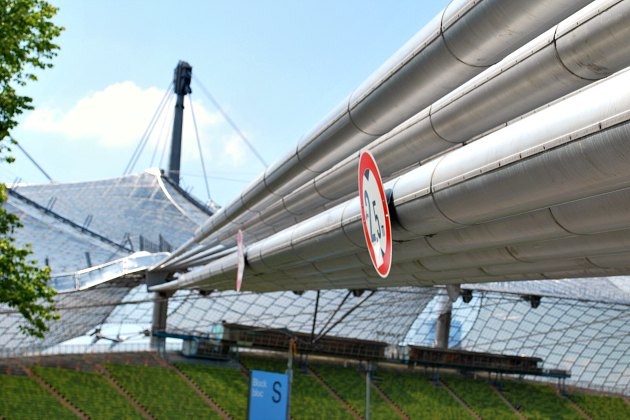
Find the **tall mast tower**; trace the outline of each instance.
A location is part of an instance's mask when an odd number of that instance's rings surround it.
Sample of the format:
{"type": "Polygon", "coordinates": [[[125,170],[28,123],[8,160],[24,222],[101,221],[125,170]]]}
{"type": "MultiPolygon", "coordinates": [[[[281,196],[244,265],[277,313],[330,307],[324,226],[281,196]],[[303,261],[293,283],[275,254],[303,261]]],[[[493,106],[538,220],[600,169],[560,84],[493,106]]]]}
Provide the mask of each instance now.
{"type": "Polygon", "coordinates": [[[169,164],[167,176],[177,184],[179,184],[180,178],[181,150],[184,103],[184,96],[192,92],[190,86],[192,75],[192,66],[184,61],[179,61],[174,73],[174,91],[177,96],[174,118],[171,147],[169,164]]]}

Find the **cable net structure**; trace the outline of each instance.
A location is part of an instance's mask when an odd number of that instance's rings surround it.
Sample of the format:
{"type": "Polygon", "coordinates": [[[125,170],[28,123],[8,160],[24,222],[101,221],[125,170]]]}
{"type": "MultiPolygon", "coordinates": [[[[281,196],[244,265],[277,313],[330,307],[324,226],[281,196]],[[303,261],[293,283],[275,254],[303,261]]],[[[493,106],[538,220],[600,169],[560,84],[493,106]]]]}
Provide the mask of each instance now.
{"type": "MultiPolygon", "coordinates": [[[[155,294],[147,291],[143,269],[162,259],[168,246],[176,246],[187,239],[212,211],[171,184],[158,170],[107,180],[70,184],[20,185],[9,192],[7,208],[21,217],[25,227],[18,232],[20,243],[31,243],[37,260],[51,264],[53,280],[60,291],[56,301],[61,317],[43,340],[23,336],[17,327],[23,321],[14,309],[0,307],[0,355],[27,355],[56,348],[63,352],[63,344],[78,336],[85,336],[85,351],[89,351],[96,330],[108,324],[114,331],[127,330],[139,334],[150,330],[155,294]]],[[[569,384],[630,395],[630,280],[626,277],[605,278],[485,283],[463,286],[472,292],[472,300],[466,304],[460,299],[453,303],[449,346],[454,349],[541,357],[546,367],[570,370],[569,384]],[[540,296],[540,305],[535,308],[523,297],[540,296]]],[[[382,288],[356,295],[346,290],[320,290],[317,309],[317,291],[260,293],[224,291],[207,294],[181,289],[168,299],[167,331],[193,335],[212,335],[222,323],[234,323],[265,329],[285,329],[301,333],[370,340],[387,343],[391,357],[403,357],[405,344],[433,346],[440,303],[446,293],[442,287],[382,288]]],[[[125,344],[113,342],[108,345],[112,352],[125,344]]]]}

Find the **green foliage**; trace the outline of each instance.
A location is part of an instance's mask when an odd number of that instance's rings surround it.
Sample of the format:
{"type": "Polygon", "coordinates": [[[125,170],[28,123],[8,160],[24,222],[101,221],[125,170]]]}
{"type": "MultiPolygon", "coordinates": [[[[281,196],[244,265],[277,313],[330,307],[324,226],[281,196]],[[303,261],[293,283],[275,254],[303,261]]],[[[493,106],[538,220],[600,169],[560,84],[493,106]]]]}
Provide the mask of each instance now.
{"type": "Polygon", "coordinates": [[[248,382],[240,371],[241,370],[224,367],[185,363],[178,363],[177,366],[198,384],[201,388],[224,408],[233,418],[246,418],[248,391],[248,382]]]}
{"type": "MultiPolygon", "coordinates": [[[[58,318],[53,302],[56,293],[53,288],[47,285],[50,278],[50,270],[47,266],[41,270],[37,265],[37,261],[27,259],[31,253],[30,247],[18,248],[15,244],[14,231],[21,226],[18,217],[9,213],[2,207],[0,208],[0,302],[18,310],[28,324],[20,325],[20,329],[27,334],[43,338],[44,332],[48,330],[47,322],[58,318]]],[[[0,183],[0,204],[6,201],[6,187],[0,183]]]]}
{"type": "MultiPolygon", "coordinates": [[[[365,374],[361,374],[353,368],[348,368],[319,365],[311,368],[320,375],[334,390],[361,415],[365,417],[366,399],[366,381],[365,374]]],[[[381,396],[372,390],[370,397],[370,410],[371,418],[378,419],[383,419],[396,418],[397,414],[381,396]]]]}
{"type": "Polygon", "coordinates": [[[630,419],[630,407],[622,398],[616,397],[608,397],[585,394],[571,394],[569,398],[576,403],[595,420],[602,419],[611,419],[626,420],[630,419]]]}
{"type": "MultiPolygon", "coordinates": [[[[133,396],[158,418],[219,418],[196,393],[170,369],[140,366],[108,365],[107,369],[133,396]]],[[[33,367],[34,371],[57,389],[92,418],[139,418],[138,414],[99,374],[57,368],[33,367]]],[[[470,417],[468,413],[441,388],[437,388],[424,375],[408,372],[378,371],[378,384],[411,418],[456,419],[470,417]]],[[[9,419],[74,418],[73,414],[33,380],[23,376],[0,375],[0,418],[9,419]]],[[[239,370],[225,367],[182,363],[177,366],[184,371],[211,396],[217,399],[233,418],[245,418],[248,388],[247,382],[239,370]]],[[[514,405],[519,404],[521,413],[528,419],[544,419],[581,418],[578,412],[546,385],[506,381],[504,394],[514,405]]],[[[349,418],[350,416],[311,375],[296,367],[291,401],[293,418],[349,418]]],[[[487,383],[457,376],[448,376],[443,380],[478,411],[481,417],[493,419],[514,418],[487,383]]],[[[355,408],[363,408],[365,387],[364,377],[353,369],[316,365],[311,368],[317,372],[355,408]]],[[[586,394],[574,394],[569,397],[577,403],[594,419],[630,419],[630,406],[619,397],[605,397],[586,394]]],[[[283,373],[287,367],[284,361],[256,358],[243,358],[248,368],[283,373]]],[[[398,417],[391,408],[382,409],[372,403],[370,416],[375,419],[388,419],[398,417]]],[[[378,395],[372,392],[372,402],[378,395]]]]}
{"type": "MultiPolygon", "coordinates": [[[[11,150],[6,142],[15,144],[15,140],[10,137],[10,131],[17,126],[17,117],[26,110],[32,109],[32,99],[17,92],[16,88],[25,86],[27,82],[38,80],[34,71],[52,67],[50,60],[57,54],[58,46],[52,42],[64,30],[50,21],[58,10],[43,0],[0,0],[0,161],[12,162],[13,157],[3,155],[11,150]]],[[[50,277],[48,268],[39,269],[34,261],[27,260],[31,252],[29,247],[19,248],[15,245],[14,232],[20,225],[17,217],[8,213],[4,208],[0,208],[0,302],[17,309],[28,323],[19,327],[23,332],[41,338],[48,329],[47,322],[58,317],[52,302],[55,292],[47,283],[50,277]]],[[[6,186],[0,185],[0,205],[6,201],[6,186]]]]}
{"type": "MultiPolygon", "coordinates": [[[[26,110],[32,109],[32,99],[26,96],[18,94],[15,87],[23,87],[30,81],[36,81],[37,77],[34,72],[38,69],[44,69],[52,67],[50,60],[56,56],[59,48],[53,41],[61,32],[63,28],[55,25],[51,20],[57,12],[56,8],[43,0],[0,0],[0,46],[0,112],[0,142],[9,136],[11,131],[17,124],[16,118],[26,110]]],[[[0,153],[8,147],[0,143],[0,153]]]]}
{"type": "Polygon", "coordinates": [[[380,379],[378,386],[396,403],[408,414],[413,418],[448,419],[456,419],[471,418],[470,414],[442,388],[436,386],[425,376],[408,372],[379,371],[377,375],[380,379]]]}
{"type": "Polygon", "coordinates": [[[194,392],[195,391],[171,370],[157,367],[151,367],[120,365],[111,364],[106,366],[108,370],[122,385],[128,391],[158,419],[180,419],[184,417],[194,419],[212,419],[220,417],[194,392]]]}
{"type": "Polygon", "coordinates": [[[517,417],[513,411],[503,402],[487,382],[457,377],[451,377],[443,378],[443,381],[476,411],[482,418],[501,419],[516,419],[517,417]]]}
{"type": "Polygon", "coordinates": [[[30,378],[22,376],[16,376],[0,375],[0,417],[9,420],[18,420],[22,419],[26,420],[37,419],[76,419],[75,415],[63,406],[56,399],[30,378]]]}
{"type": "Polygon", "coordinates": [[[532,384],[521,382],[505,381],[503,394],[523,415],[529,419],[582,419],[581,415],[566,401],[556,394],[549,385],[532,384]]]}
{"type": "Polygon", "coordinates": [[[61,368],[37,367],[32,369],[75,405],[92,418],[105,419],[141,419],[142,417],[124,397],[117,393],[101,375],[97,373],[73,371],[61,368]]]}
{"type": "MultiPolygon", "coordinates": [[[[294,370],[290,401],[290,413],[292,417],[299,419],[311,419],[332,418],[336,419],[347,418],[351,418],[350,413],[337,402],[328,392],[325,388],[321,386],[313,376],[305,374],[301,368],[295,366],[294,370]]],[[[250,369],[282,373],[286,372],[287,363],[283,361],[253,358],[242,359],[246,366],[250,369]]]]}

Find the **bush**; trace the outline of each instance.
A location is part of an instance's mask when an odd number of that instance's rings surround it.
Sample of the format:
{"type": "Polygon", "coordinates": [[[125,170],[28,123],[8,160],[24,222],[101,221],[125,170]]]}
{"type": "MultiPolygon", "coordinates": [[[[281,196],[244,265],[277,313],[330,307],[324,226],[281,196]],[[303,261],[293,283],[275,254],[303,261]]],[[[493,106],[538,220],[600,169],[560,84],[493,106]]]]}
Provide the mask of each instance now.
{"type": "Polygon", "coordinates": [[[61,404],[55,397],[50,394],[32,379],[24,376],[16,376],[0,375],[0,417],[10,420],[15,419],[23,419],[27,420],[48,418],[53,419],[76,419],[75,415],[61,404]]]}
{"type": "Polygon", "coordinates": [[[380,379],[379,387],[397,404],[409,415],[413,418],[448,419],[456,419],[471,418],[469,412],[465,409],[443,389],[433,384],[426,376],[415,373],[396,371],[378,371],[377,375],[380,379]]]}
{"type": "Polygon", "coordinates": [[[192,379],[211,397],[234,418],[245,418],[247,413],[248,384],[246,379],[238,369],[233,369],[228,367],[224,367],[185,363],[178,363],[177,366],[192,379]]]}
{"type": "Polygon", "coordinates": [[[546,419],[550,418],[559,419],[582,419],[581,415],[566,401],[555,393],[549,385],[531,384],[522,382],[506,381],[504,387],[504,395],[523,415],[529,419],[546,419]]]}
{"type": "Polygon", "coordinates": [[[444,382],[475,410],[482,418],[501,419],[517,419],[516,415],[499,397],[487,382],[474,380],[461,377],[448,377],[443,378],[444,382]]]}
{"type": "Polygon", "coordinates": [[[89,416],[93,418],[106,419],[115,419],[124,418],[131,419],[136,418],[141,419],[142,417],[125,398],[120,395],[99,373],[81,372],[60,368],[34,367],[33,371],[49,383],[58,391],[89,416]]]}
{"type": "Polygon", "coordinates": [[[600,419],[616,419],[621,420],[626,419],[630,419],[630,406],[619,397],[608,397],[585,394],[571,394],[570,398],[575,402],[595,420],[600,419]]]}
{"type": "MultiPolygon", "coordinates": [[[[319,365],[311,368],[316,372],[348,403],[361,415],[365,417],[366,399],[366,382],[365,373],[361,373],[352,368],[345,368],[338,366],[329,366],[319,365]]],[[[381,419],[397,418],[395,410],[372,389],[370,397],[370,413],[372,418],[381,419]]]]}
{"type": "Polygon", "coordinates": [[[194,390],[171,370],[158,367],[147,367],[111,364],[106,367],[113,377],[158,419],[180,419],[184,416],[188,418],[219,418],[218,414],[197,395],[194,390]]]}

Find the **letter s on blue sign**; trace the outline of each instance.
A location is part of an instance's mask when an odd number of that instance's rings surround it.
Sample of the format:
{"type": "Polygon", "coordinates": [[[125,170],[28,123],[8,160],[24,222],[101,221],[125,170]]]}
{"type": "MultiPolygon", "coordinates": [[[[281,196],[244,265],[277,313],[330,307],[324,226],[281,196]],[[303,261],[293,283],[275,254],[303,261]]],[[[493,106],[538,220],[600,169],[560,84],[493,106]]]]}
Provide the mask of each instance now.
{"type": "Polygon", "coordinates": [[[275,403],[279,403],[282,399],[282,395],[280,391],[281,387],[281,383],[279,381],[275,381],[273,384],[272,389],[273,387],[274,394],[272,397],[272,401],[275,403]]]}

